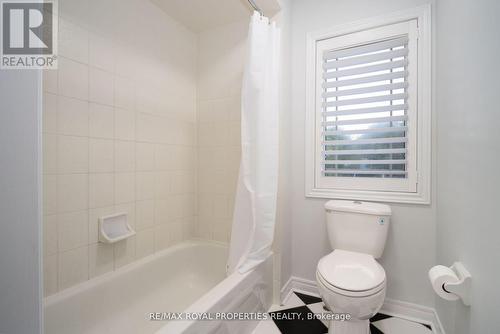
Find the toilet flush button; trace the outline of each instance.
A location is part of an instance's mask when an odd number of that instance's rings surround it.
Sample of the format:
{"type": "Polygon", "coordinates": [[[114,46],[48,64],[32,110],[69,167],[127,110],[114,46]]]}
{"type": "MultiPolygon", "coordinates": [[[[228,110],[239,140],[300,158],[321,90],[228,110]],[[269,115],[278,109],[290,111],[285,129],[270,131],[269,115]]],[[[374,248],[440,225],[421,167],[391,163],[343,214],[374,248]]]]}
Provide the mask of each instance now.
{"type": "Polygon", "coordinates": [[[385,223],[385,218],[379,218],[378,223],[379,221],[379,225],[384,225],[385,223]]]}

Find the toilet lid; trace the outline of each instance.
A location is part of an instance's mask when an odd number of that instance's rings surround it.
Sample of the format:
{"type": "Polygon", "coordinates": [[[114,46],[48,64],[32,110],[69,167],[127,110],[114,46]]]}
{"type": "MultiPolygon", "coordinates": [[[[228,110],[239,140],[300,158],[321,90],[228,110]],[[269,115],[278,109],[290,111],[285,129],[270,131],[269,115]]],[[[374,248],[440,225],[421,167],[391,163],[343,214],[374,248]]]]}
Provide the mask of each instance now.
{"type": "Polygon", "coordinates": [[[325,280],[333,286],[343,290],[354,291],[364,291],[373,289],[381,284],[385,281],[385,272],[383,268],[371,255],[360,253],[341,250],[335,250],[320,260],[318,264],[318,271],[325,280]]]}

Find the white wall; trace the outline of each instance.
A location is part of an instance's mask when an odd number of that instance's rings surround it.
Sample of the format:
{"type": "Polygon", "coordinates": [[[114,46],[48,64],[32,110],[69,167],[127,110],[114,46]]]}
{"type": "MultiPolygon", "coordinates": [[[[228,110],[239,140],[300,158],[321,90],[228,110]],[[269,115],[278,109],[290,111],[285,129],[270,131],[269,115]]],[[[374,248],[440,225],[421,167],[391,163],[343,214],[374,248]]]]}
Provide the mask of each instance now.
{"type": "Polygon", "coordinates": [[[41,333],[41,313],[42,297],[41,278],[41,194],[40,157],[41,89],[41,72],[25,70],[0,70],[0,99],[1,103],[0,114],[0,225],[2,229],[0,237],[0,333],[16,334],[41,333]]]}
{"type": "Polygon", "coordinates": [[[116,1],[112,0],[61,0],[59,28],[59,69],[46,71],[44,75],[44,253],[45,294],[49,295],[91,278],[113,270],[192,236],[196,212],[196,67],[197,36],[172,19],[149,1],[135,0],[116,1]],[[136,236],[113,245],[98,243],[98,217],[127,211],[130,223],[137,232],[136,236]]]}
{"type": "Polygon", "coordinates": [[[500,290],[498,286],[500,245],[499,239],[500,229],[498,216],[500,179],[497,174],[500,161],[499,147],[500,135],[498,128],[500,117],[498,104],[500,68],[498,64],[500,57],[499,21],[500,3],[496,0],[437,0],[437,65],[438,165],[437,257],[438,263],[449,265],[458,260],[463,262],[472,275],[472,305],[469,309],[459,302],[451,303],[437,298],[437,310],[448,334],[488,333],[498,333],[500,328],[500,290]]]}
{"type": "MultiPolygon", "coordinates": [[[[289,116],[293,131],[289,147],[291,151],[291,172],[289,189],[291,196],[289,207],[292,219],[291,244],[291,256],[292,270],[291,275],[311,280],[315,279],[316,266],[319,259],[331,251],[326,235],[325,216],[323,206],[326,200],[304,198],[304,143],[306,40],[306,33],[357,20],[417,6],[429,2],[425,0],[384,1],[362,0],[297,0],[292,3],[292,47],[291,51],[292,65],[292,105],[289,116]]],[[[387,297],[430,306],[434,306],[434,296],[427,280],[427,271],[435,263],[435,201],[430,206],[416,205],[391,205],[393,210],[392,224],[385,252],[381,261],[387,273],[388,281],[387,297]]],[[[282,283],[288,279],[283,276],[282,283]]]]}

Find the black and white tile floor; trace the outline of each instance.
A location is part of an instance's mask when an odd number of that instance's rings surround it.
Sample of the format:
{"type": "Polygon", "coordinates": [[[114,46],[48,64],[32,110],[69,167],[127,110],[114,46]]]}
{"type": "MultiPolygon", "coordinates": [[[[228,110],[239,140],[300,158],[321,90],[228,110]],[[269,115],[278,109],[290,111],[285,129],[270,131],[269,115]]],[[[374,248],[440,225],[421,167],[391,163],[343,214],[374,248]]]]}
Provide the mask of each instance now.
{"type": "MultiPolygon", "coordinates": [[[[320,314],[328,312],[323,308],[324,304],[319,297],[297,292],[293,292],[285,301],[285,305],[281,306],[272,307],[269,313],[273,313],[273,320],[266,321],[262,321],[255,330],[253,334],[324,334],[328,332],[328,320],[319,320],[311,316],[313,314],[320,314]],[[300,314],[300,319],[289,320],[285,320],[287,314],[300,314]]],[[[397,317],[379,313],[370,319],[370,328],[371,334],[433,334],[431,326],[397,317]]]]}

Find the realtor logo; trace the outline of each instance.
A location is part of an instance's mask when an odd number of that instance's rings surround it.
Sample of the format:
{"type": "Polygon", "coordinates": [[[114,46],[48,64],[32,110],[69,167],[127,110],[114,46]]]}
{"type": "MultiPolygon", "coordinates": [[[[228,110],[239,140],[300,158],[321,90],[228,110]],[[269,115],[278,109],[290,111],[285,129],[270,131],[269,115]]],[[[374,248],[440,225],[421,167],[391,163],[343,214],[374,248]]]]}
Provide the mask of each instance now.
{"type": "Polygon", "coordinates": [[[1,16],[2,22],[1,45],[2,47],[0,69],[53,69],[57,68],[57,58],[56,54],[57,44],[57,4],[55,0],[47,0],[35,2],[31,2],[15,0],[3,0],[1,3],[1,16]]]}

